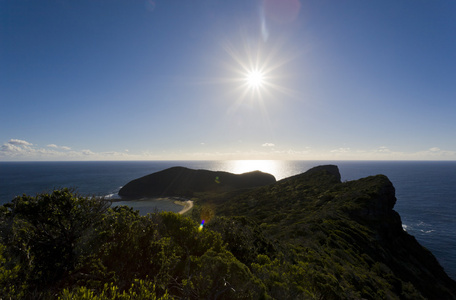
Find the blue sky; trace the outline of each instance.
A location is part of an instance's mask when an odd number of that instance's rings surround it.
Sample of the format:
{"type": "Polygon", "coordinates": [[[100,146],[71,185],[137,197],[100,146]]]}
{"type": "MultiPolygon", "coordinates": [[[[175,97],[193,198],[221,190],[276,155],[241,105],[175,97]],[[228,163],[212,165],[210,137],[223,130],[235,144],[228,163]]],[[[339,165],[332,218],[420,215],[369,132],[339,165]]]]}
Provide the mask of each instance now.
{"type": "Polygon", "coordinates": [[[331,160],[354,159],[456,160],[456,1],[448,0],[197,0],[0,0],[0,160],[86,160],[197,159],[324,159],[331,160]],[[248,73],[255,70],[260,73],[261,81],[257,87],[247,82],[248,73]]]}

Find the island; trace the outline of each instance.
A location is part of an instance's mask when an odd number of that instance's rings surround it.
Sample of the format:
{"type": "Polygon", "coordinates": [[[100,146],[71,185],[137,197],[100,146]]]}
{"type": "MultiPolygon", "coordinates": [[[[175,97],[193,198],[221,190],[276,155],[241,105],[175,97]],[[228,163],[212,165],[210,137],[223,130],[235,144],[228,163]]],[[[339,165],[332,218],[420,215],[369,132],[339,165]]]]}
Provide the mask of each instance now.
{"type": "Polygon", "coordinates": [[[172,167],[131,181],[121,188],[118,194],[123,197],[128,198],[179,196],[190,197],[199,192],[224,192],[242,189],[246,189],[275,183],[276,179],[273,175],[257,171],[240,174],[235,174],[227,172],[203,170],[195,170],[183,167],[172,167]]]}

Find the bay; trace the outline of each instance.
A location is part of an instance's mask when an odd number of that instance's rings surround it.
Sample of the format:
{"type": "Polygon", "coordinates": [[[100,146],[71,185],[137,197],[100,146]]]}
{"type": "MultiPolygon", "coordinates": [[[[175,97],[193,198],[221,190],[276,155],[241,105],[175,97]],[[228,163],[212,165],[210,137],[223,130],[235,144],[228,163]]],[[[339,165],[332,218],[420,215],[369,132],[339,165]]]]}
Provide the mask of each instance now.
{"type": "MultiPolygon", "coordinates": [[[[273,174],[279,180],[304,172],[314,166],[325,164],[338,164],[343,182],[383,173],[392,181],[396,189],[397,202],[394,209],[401,215],[404,229],[416,237],[421,244],[433,252],[450,277],[456,278],[456,162],[452,161],[267,161],[253,160],[251,161],[104,161],[82,162],[0,162],[0,204],[10,201],[16,196],[22,194],[35,195],[42,192],[64,187],[74,188],[79,194],[86,195],[103,196],[109,199],[118,199],[117,193],[122,186],[133,179],[174,166],[181,166],[197,169],[218,170],[236,173],[241,173],[257,170],[273,174]]],[[[183,207],[168,201],[156,201],[155,206],[146,205],[148,209],[179,211],[183,207]]]]}

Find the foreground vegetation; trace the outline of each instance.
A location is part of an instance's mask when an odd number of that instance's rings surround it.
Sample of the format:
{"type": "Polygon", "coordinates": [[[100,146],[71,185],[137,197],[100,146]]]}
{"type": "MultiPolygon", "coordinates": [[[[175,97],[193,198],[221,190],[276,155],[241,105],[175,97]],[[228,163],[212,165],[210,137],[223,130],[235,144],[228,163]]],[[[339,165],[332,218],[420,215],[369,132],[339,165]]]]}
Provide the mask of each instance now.
{"type": "Polygon", "coordinates": [[[456,283],[447,276],[430,252],[420,246],[413,237],[402,231],[399,216],[392,210],[395,200],[393,187],[385,176],[377,176],[343,184],[334,173],[322,168],[265,187],[221,195],[199,194],[195,200],[197,205],[188,216],[165,212],[141,216],[129,207],[111,207],[109,202],[95,198],[83,197],[67,189],[41,194],[34,197],[23,195],[0,207],[0,299],[363,299],[456,299],[456,283]],[[205,229],[198,229],[202,219],[206,220],[205,229]]]}

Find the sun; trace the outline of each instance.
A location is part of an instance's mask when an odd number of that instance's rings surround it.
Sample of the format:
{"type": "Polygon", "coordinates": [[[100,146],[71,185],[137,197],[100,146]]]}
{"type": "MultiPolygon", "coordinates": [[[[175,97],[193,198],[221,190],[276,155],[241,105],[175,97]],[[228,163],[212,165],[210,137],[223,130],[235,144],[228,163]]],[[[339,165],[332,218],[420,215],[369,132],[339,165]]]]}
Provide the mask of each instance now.
{"type": "Polygon", "coordinates": [[[264,85],[265,81],[265,77],[264,73],[258,70],[250,70],[246,75],[245,79],[247,84],[250,88],[254,88],[256,89],[260,88],[264,85]]]}
{"type": "Polygon", "coordinates": [[[226,52],[226,59],[222,60],[221,64],[227,72],[227,77],[221,79],[221,83],[226,83],[227,89],[228,99],[232,101],[228,110],[229,113],[235,112],[242,108],[248,108],[261,113],[267,119],[269,119],[267,109],[269,105],[274,105],[281,96],[294,97],[295,93],[284,85],[286,79],[291,78],[287,71],[287,65],[294,57],[291,52],[282,49],[282,43],[267,43],[260,39],[258,40],[246,38],[241,34],[241,39],[235,42],[225,41],[223,47],[226,52]]]}

